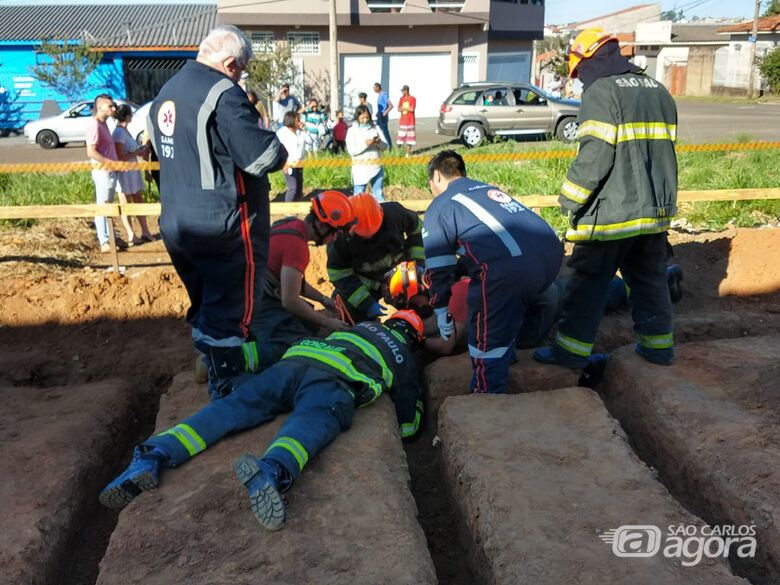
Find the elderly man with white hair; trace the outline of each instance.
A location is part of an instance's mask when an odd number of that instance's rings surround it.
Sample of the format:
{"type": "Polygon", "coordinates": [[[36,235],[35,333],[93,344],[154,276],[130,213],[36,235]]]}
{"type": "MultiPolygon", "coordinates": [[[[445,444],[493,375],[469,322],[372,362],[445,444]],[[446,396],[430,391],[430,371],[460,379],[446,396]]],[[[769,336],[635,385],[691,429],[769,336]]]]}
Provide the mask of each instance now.
{"type": "Polygon", "coordinates": [[[187,318],[196,347],[205,355],[209,373],[209,390],[213,400],[229,393],[237,377],[254,370],[258,362],[251,326],[261,298],[267,257],[270,224],[268,195],[270,187],[267,174],[282,168],[288,155],[273,133],[259,128],[257,112],[238,83],[253,55],[250,41],[235,26],[221,26],[212,30],[200,45],[197,60],[189,62],[161,89],[150,110],[148,126],[153,145],[160,162],[161,234],[172,261],[188,292],[191,302],[187,318]]]}

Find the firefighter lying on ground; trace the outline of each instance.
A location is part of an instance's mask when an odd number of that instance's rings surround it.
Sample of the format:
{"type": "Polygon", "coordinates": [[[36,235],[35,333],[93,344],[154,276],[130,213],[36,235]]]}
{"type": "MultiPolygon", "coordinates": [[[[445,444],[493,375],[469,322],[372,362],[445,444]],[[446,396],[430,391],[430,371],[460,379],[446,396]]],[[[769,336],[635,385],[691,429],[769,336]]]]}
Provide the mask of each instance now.
{"type": "Polygon", "coordinates": [[[362,322],[347,332],[336,332],[324,339],[305,338],[291,347],[277,363],[262,373],[237,379],[232,393],[213,402],[175,426],[148,439],[136,448],[130,466],[103,489],[99,497],[101,504],[119,510],[141,493],[157,487],[162,468],[179,466],[229,434],[270,422],[277,414],[292,411],[262,456],[243,455],[235,462],[235,473],[248,490],[250,506],[260,524],[270,530],[278,530],[284,525],[286,514],[282,493],[289,490],[308,462],[340,433],[350,428],[355,410],[373,403],[386,391],[394,398],[397,413],[405,411],[402,419],[411,421],[400,429],[408,437],[416,432],[421,418],[421,395],[412,352],[424,341],[422,319],[412,311],[398,311],[383,323],[362,322]]]}
{"type": "Polygon", "coordinates": [[[350,198],[357,222],[350,235],[336,239],[327,248],[327,264],[328,276],[335,289],[334,294],[342,298],[354,321],[382,317],[386,310],[379,302],[382,297],[383,275],[402,260],[417,260],[422,267],[424,260],[422,237],[422,223],[416,213],[403,207],[399,202],[378,203],[370,194],[358,194],[350,198]]]}

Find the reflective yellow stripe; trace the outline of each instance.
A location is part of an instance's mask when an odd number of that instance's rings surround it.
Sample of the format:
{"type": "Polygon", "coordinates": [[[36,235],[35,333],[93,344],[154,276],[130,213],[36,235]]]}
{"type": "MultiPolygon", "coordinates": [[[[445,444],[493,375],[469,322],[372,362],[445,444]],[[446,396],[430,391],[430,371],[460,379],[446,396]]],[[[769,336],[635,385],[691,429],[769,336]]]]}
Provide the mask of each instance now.
{"type": "Polygon", "coordinates": [[[381,384],[360,372],[355,368],[350,359],[346,356],[333,352],[317,349],[308,348],[300,345],[294,345],[284,354],[282,359],[286,359],[292,357],[300,357],[309,359],[326,364],[340,372],[348,379],[367,385],[373,394],[372,400],[360,406],[363,407],[372,403],[381,396],[383,390],[381,384]]]}
{"type": "Polygon", "coordinates": [[[600,225],[591,225],[579,224],[576,229],[567,229],[566,239],[570,241],[605,240],[615,240],[645,234],[659,233],[668,230],[672,221],[673,216],[661,218],[642,218],[621,223],[600,225]]]}
{"type": "Polygon", "coordinates": [[[190,426],[181,422],[177,427],[181,430],[186,432],[195,442],[197,446],[197,452],[200,452],[206,449],[206,443],[198,433],[190,426]]]}
{"type": "Polygon", "coordinates": [[[363,338],[356,334],[347,332],[336,332],[328,336],[327,340],[342,340],[355,346],[359,349],[370,359],[380,366],[383,380],[388,388],[393,385],[393,374],[387,365],[379,350],[363,338]]]}
{"type": "Polygon", "coordinates": [[[348,297],[347,302],[352,306],[356,308],[364,301],[369,298],[370,294],[368,290],[364,286],[360,286],[348,297]]]}
{"type": "Polygon", "coordinates": [[[413,422],[400,425],[400,433],[402,438],[406,438],[415,435],[419,429],[421,418],[421,410],[416,409],[415,413],[415,417],[413,422]]]}
{"type": "Polygon", "coordinates": [[[256,342],[252,341],[253,342],[245,342],[242,346],[245,362],[245,370],[252,372],[256,371],[259,365],[259,360],[256,342]]]}
{"type": "Polygon", "coordinates": [[[554,341],[559,346],[573,354],[584,357],[589,357],[592,351],[593,344],[580,341],[557,332],[554,341]]]}
{"type": "Polygon", "coordinates": [[[348,277],[354,274],[354,270],[350,268],[342,269],[335,269],[327,268],[328,279],[332,282],[348,277]]]}
{"type": "Polygon", "coordinates": [[[600,139],[613,146],[616,144],[618,132],[618,128],[614,125],[594,120],[586,120],[578,126],[577,135],[580,140],[584,136],[593,136],[600,139]]]}
{"type": "Polygon", "coordinates": [[[425,257],[424,252],[424,248],[421,246],[410,246],[409,251],[410,257],[415,260],[424,260],[425,257]]]}
{"type": "Polygon", "coordinates": [[[646,348],[655,349],[667,349],[673,347],[673,333],[665,333],[667,334],[655,335],[647,335],[639,334],[640,344],[646,348]]]}
{"type": "Polygon", "coordinates": [[[676,125],[659,122],[638,122],[636,123],[628,123],[619,125],[617,129],[617,143],[633,140],[667,140],[676,141],[676,125]]]}
{"type": "Polygon", "coordinates": [[[579,204],[585,204],[593,191],[585,188],[574,183],[568,179],[566,179],[561,188],[561,194],[565,197],[579,204]]]}
{"type": "Polygon", "coordinates": [[[196,455],[206,449],[206,443],[200,436],[191,426],[184,424],[180,424],[160,434],[159,436],[168,435],[174,436],[182,445],[187,451],[190,456],[196,455]]]}
{"type": "Polygon", "coordinates": [[[309,458],[308,452],[306,450],[297,440],[291,437],[280,437],[273,442],[266,451],[265,454],[266,455],[276,448],[281,448],[286,450],[292,454],[297,461],[300,471],[302,471],[309,458]]]}

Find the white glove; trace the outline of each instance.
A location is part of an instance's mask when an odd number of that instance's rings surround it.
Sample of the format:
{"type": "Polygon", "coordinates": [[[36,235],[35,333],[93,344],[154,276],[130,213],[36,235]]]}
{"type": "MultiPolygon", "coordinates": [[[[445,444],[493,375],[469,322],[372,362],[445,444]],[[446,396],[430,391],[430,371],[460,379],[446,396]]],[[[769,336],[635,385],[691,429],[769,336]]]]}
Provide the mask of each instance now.
{"type": "Polygon", "coordinates": [[[455,326],[452,317],[448,312],[448,307],[441,307],[435,309],[439,331],[441,337],[446,340],[454,333],[455,326]]]}

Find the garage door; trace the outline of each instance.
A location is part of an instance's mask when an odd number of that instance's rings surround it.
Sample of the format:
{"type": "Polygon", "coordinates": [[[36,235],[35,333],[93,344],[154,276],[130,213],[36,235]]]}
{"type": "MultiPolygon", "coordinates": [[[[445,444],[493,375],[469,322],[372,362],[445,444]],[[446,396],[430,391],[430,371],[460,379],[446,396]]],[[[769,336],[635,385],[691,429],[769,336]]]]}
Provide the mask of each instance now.
{"type": "MultiPolygon", "coordinates": [[[[442,54],[394,54],[389,56],[389,84],[388,89],[391,101],[397,106],[401,93],[400,89],[404,85],[410,85],[410,93],[417,99],[416,113],[417,117],[431,117],[438,116],[441,105],[451,92],[453,87],[451,77],[451,56],[447,53],[442,54]]],[[[391,111],[391,118],[398,118],[401,114],[396,110],[391,111]]]]}
{"type": "Polygon", "coordinates": [[[382,79],[382,71],[383,55],[342,55],[341,62],[342,94],[342,106],[347,116],[352,117],[354,109],[358,104],[358,94],[363,91],[368,95],[368,99],[375,108],[376,96],[373,90],[373,84],[382,79]]]}
{"type": "MultiPolygon", "coordinates": [[[[438,116],[440,106],[452,90],[451,67],[451,56],[447,53],[420,54],[342,55],[341,63],[342,79],[342,103],[347,115],[351,115],[354,108],[358,104],[357,94],[362,91],[367,93],[369,101],[376,107],[376,95],[373,91],[373,84],[379,80],[388,92],[390,99],[396,106],[401,95],[400,88],[404,85],[409,85],[411,94],[417,98],[417,108],[416,112],[418,117],[431,117],[438,116]]],[[[390,117],[395,120],[401,115],[395,108],[390,117]]]]}

